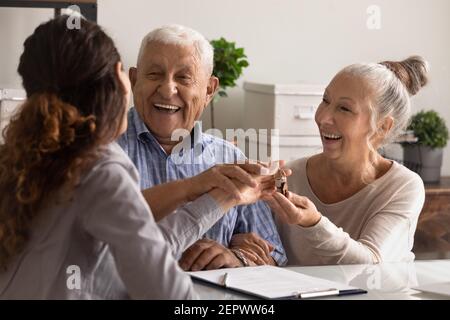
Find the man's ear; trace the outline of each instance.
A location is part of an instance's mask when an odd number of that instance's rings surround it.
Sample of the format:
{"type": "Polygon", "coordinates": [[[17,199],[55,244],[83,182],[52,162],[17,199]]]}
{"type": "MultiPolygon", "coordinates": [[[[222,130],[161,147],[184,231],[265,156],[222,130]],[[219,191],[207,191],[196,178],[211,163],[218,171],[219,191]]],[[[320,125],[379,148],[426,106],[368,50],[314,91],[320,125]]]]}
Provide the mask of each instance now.
{"type": "Polygon", "coordinates": [[[213,76],[211,76],[208,81],[208,83],[206,95],[206,106],[210,103],[217,91],[219,87],[219,80],[217,77],[213,76]]]}
{"type": "Polygon", "coordinates": [[[115,66],[115,71],[116,75],[119,80],[122,87],[122,89],[127,96],[130,92],[130,82],[123,70],[122,62],[117,62],[115,66]]]}
{"type": "Polygon", "coordinates": [[[137,68],[135,67],[130,67],[129,70],[129,76],[131,83],[133,89],[137,80],[137,68]]]}

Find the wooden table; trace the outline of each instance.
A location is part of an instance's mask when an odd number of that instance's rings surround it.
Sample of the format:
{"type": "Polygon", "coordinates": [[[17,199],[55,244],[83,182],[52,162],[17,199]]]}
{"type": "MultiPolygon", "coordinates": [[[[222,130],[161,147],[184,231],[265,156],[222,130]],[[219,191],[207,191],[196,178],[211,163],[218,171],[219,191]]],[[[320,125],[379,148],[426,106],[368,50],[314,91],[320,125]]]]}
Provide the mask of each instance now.
{"type": "Polygon", "coordinates": [[[425,185],[426,193],[425,203],[420,216],[415,236],[414,252],[419,253],[441,251],[443,252],[450,251],[450,177],[443,177],[439,183],[425,185]]]}

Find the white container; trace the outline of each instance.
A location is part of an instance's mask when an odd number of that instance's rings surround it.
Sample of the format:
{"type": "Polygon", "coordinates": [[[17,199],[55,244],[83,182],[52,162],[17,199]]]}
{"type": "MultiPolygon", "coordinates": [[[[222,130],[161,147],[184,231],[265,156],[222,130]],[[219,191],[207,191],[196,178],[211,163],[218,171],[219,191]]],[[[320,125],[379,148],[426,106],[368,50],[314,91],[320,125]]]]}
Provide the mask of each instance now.
{"type": "Polygon", "coordinates": [[[17,110],[18,106],[23,103],[26,98],[26,94],[24,90],[16,89],[0,89],[0,143],[3,143],[3,131],[9,122],[10,119],[17,110]]]}
{"type": "Polygon", "coordinates": [[[322,99],[325,86],[321,85],[295,84],[266,84],[250,82],[244,82],[245,98],[245,105],[244,109],[246,129],[252,128],[279,129],[280,136],[300,136],[309,135],[318,136],[319,132],[314,120],[315,113],[322,99]]]}
{"type": "Polygon", "coordinates": [[[320,136],[279,136],[265,137],[264,135],[260,135],[257,140],[249,139],[246,148],[245,153],[248,158],[262,161],[275,160],[284,160],[289,161],[313,155],[322,152],[322,146],[320,136]]]}
{"type": "Polygon", "coordinates": [[[318,128],[314,119],[315,113],[322,100],[325,85],[299,84],[269,84],[250,82],[244,82],[245,93],[244,120],[244,126],[246,130],[253,128],[260,132],[263,128],[271,138],[267,139],[262,137],[257,141],[250,139],[248,149],[244,151],[249,158],[254,158],[254,150],[258,147],[257,160],[266,161],[269,155],[272,160],[284,159],[289,161],[322,152],[322,145],[318,128]]]}

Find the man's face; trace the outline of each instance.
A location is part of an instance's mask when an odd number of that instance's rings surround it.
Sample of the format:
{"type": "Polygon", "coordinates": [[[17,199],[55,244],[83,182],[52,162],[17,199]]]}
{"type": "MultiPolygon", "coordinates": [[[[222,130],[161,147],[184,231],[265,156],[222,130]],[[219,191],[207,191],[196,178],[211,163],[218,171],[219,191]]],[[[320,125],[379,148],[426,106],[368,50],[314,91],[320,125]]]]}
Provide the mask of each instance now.
{"type": "Polygon", "coordinates": [[[130,71],[135,107],[148,128],[161,144],[175,144],[179,141],[171,141],[172,132],[177,129],[184,129],[191,131],[195,122],[201,115],[204,109],[213,96],[218,84],[218,79],[207,74],[204,64],[199,59],[193,46],[180,46],[151,41],[147,46],[144,54],[138,63],[137,69],[131,67],[130,71]]]}

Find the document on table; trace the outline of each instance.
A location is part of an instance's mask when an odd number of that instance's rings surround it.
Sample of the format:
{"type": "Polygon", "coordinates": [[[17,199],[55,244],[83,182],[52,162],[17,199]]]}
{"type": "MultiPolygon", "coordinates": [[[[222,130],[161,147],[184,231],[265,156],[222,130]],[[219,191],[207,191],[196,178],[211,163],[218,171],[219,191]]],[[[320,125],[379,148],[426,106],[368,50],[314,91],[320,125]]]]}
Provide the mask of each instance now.
{"type": "Polygon", "coordinates": [[[335,282],[319,278],[306,275],[283,268],[272,266],[258,266],[254,267],[228,268],[213,270],[188,272],[193,278],[201,280],[261,298],[266,299],[311,298],[325,296],[335,296],[362,293],[366,293],[366,291],[358,288],[335,282]]]}

